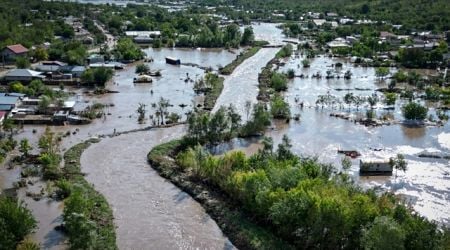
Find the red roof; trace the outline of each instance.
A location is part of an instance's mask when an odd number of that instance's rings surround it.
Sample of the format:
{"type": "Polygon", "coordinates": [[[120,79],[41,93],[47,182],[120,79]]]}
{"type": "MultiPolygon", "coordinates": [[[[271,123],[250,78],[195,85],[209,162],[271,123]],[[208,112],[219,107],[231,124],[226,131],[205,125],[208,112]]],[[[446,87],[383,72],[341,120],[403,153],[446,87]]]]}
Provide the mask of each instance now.
{"type": "Polygon", "coordinates": [[[6,47],[14,53],[17,54],[25,53],[28,52],[28,49],[22,45],[21,44],[18,44],[14,45],[10,45],[6,47]]]}
{"type": "Polygon", "coordinates": [[[2,118],[6,116],[7,112],[3,111],[0,111],[0,118],[2,118]]]}

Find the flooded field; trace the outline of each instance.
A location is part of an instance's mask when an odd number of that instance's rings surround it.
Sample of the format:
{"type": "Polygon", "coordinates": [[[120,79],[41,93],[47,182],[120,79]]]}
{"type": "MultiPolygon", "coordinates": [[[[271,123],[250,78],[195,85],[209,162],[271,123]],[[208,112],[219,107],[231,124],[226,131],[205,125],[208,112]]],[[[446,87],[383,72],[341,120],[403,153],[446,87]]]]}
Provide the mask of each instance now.
{"type": "MultiPolygon", "coordinates": [[[[319,72],[324,76],[328,69],[341,76],[348,68],[353,74],[352,80],[336,79],[304,79],[296,78],[289,83],[289,89],[285,95],[291,106],[292,114],[301,114],[300,122],[293,121],[289,124],[278,122],[266,135],[274,138],[275,143],[281,142],[282,135],[286,134],[292,139],[293,149],[298,154],[310,156],[317,156],[321,161],[334,164],[339,167],[343,156],[337,154],[337,149],[352,150],[357,150],[361,152],[361,158],[387,158],[392,157],[399,153],[404,154],[408,162],[408,170],[404,173],[398,171],[398,176],[382,177],[359,177],[359,160],[353,160],[351,173],[360,185],[367,188],[371,187],[392,191],[405,197],[417,211],[431,219],[450,224],[450,166],[448,160],[419,158],[418,154],[424,152],[443,154],[449,154],[450,134],[450,126],[448,122],[442,127],[409,128],[399,124],[395,125],[378,127],[367,127],[342,119],[330,117],[330,112],[348,112],[347,104],[342,111],[330,107],[320,108],[315,108],[315,103],[318,95],[330,94],[341,98],[349,91],[339,91],[335,89],[350,89],[355,95],[370,96],[377,88],[386,87],[386,82],[377,79],[373,68],[353,67],[350,63],[337,59],[321,57],[312,60],[310,68],[297,67],[303,58],[291,59],[279,70],[286,71],[290,68],[295,69],[297,75],[310,75],[319,72]],[[337,71],[330,66],[338,62],[343,62],[343,68],[337,71]],[[305,107],[302,111],[297,103],[304,102],[305,107]],[[355,90],[355,88],[362,89],[368,90],[355,90]]],[[[402,101],[398,101],[396,109],[392,111],[382,110],[382,104],[378,105],[375,110],[378,115],[389,113],[398,120],[402,120],[401,107],[402,101]]],[[[368,107],[361,107],[358,115],[364,116],[368,107]]],[[[355,107],[351,107],[352,113],[357,113],[355,107]]],[[[435,112],[430,105],[430,114],[435,112]]]]}
{"type": "Polygon", "coordinates": [[[206,213],[201,206],[188,195],[157,174],[148,164],[146,160],[147,154],[152,147],[164,142],[181,137],[184,133],[185,127],[180,126],[166,129],[158,129],[105,139],[99,143],[91,146],[81,157],[82,171],[87,173],[86,179],[90,182],[95,184],[96,189],[104,195],[112,207],[117,227],[117,243],[120,249],[233,249],[232,244],[223,236],[221,231],[216,224],[206,213]]]}

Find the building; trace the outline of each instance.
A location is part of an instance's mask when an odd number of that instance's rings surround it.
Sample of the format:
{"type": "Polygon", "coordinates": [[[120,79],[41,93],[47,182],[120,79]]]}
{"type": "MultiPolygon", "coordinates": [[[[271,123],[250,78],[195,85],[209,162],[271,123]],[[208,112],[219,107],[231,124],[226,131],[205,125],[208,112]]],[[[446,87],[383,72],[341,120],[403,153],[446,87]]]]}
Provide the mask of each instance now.
{"type": "Polygon", "coordinates": [[[363,174],[392,174],[393,168],[393,167],[387,159],[361,159],[360,162],[360,173],[363,174]]]}
{"type": "Polygon", "coordinates": [[[162,36],[161,35],[161,31],[127,31],[125,32],[126,36],[131,37],[151,37],[153,38],[162,36]]]}
{"type": "Polygon", "coordinates": [[[102,55],[97,54],[93,54],[88,57],[88,63],[91,64],[100,63],[104,63],[105,61],[105,57],[102,55]]]}
{"type": "Polygon", "coordinates": [[[5,63],[14,62],[17,57],[26,57],[29,51],[27,48],[20,44],[16,44],[14,45],[10,45],[5,47],[1,52],[2,62],[5,63]]]}
{"type": "Polygon", "coordinates": [[[46,78],[42,75],[42,72],[26,69],[14,69],[5,74],[4,79],[6,81],[10,82],[15,81],[26,82],[30,82],[33,80],[38,79],[42,79],[46,78]]]}
{"type": "Polygon", "coordinates": [[[3,122],[7,117],[7,112],[3,111],[0,111],[0,124],[3,124],[3,122]]]}
{"type": "Polygon", "coordinates": [[[328,43],[327,44],[328,47],[332,49],[335,48],[342,48],[349,47],[351,46],[347,43],[346,39],[342,38],[336,38],[336,39],[328,43]]]}
{"type": "Polygon", "coordinates": [[[8,96],[4,93],[0,93],[0,111],[4,111],[9,112],[20,104],[20,98],[13,96],[8,96]]]}
{"type": "Polygon", "coordinates": [[[52,66],[61,66],[59,67],[65,66],[68,64],[63,62],[57,61],[43,61],[39,64],[41,65],[52,66]]]}
{"type": "Polygon", "coordinates": [[[321,26],[327,22],[325,19],[314,19],[313,22],[316,26],[321,26]]]}

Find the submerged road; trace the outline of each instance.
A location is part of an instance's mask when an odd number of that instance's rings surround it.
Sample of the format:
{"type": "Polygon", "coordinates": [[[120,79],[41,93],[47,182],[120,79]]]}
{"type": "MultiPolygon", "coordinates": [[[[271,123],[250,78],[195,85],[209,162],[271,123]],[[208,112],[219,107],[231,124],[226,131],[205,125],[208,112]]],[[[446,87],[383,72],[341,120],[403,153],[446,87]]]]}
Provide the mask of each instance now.
{"type": "Polygon", "coordinates": [[[147,153],[156,145],[181,137],[185,132],[184,125],[168,128],[127,134],[111,138],[105,138],[99,143],[91,145],[83,154],[81,158],[81,169],[87,174],[86,179],[95,185],[95,188],[105,196],[112,208],[117,228],[117,244],[120,249],[233,249],[234,247],[222,233],[217,225],[194,199],[160,176],[147,164],[147,153]]]}

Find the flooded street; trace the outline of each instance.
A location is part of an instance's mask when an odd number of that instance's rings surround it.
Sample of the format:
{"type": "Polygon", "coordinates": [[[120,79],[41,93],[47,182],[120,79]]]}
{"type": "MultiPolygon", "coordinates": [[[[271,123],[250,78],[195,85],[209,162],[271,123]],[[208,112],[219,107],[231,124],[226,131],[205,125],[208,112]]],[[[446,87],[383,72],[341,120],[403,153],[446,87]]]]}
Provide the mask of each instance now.
{"type": "Polygon", "coordinates": [[[86,179],[90,182],[95,184],[95,188],[104,195],[112,207],[117,227],[117,243],[120,249],[233,249],[232,245],[224,236],[216,224],[206,213],[201,206],[188,195],[157,174],[148,164],[146,160],[147,154],[151,148],[161,143],[182,137],[186,127],[178,126],[170,128],[154,130],[129,134],[102,140],[99,144],[94,144],[86,150],[81,159],[82,171],[87,173],[86,179]]]}

